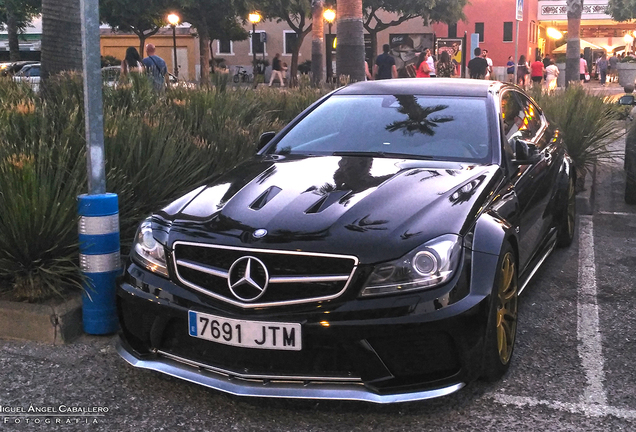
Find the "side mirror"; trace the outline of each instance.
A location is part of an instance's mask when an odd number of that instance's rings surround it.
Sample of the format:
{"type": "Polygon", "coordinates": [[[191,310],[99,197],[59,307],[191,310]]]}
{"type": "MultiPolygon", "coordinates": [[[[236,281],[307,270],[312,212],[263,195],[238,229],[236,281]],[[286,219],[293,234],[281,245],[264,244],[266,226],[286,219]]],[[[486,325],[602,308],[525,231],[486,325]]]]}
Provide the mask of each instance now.
{"type": "Polygon", "coordinates": [[[516,165],[530,165],[535,163],[540,160],[540,156],[538,153],[535,145],[530,143],[527,141],[516,138],[515,141],[515,158],[512,162],[516,165]]]}
{"type": "Polygon", "coordinates": [[[258,144],[257,150],[259,151],[265,147],[274,137],[277,133],[273,131],[267,131],[269,132],[264,132],[260,137],[258,144]]]}
{"type": "Polygon", "coordinates": [[[631,106],[632,105],[636,105],[636,98],[633,96],[635,95],[625,95],[621,97],[618,102],[621,105],[627,105],[631,106]]]}

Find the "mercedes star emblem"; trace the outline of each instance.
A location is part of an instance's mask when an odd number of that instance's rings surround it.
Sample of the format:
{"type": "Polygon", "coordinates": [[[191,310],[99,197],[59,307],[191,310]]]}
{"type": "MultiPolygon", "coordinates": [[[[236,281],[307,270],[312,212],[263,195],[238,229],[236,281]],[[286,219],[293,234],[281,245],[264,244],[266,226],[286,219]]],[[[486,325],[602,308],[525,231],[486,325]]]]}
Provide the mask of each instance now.
{"type": "Polygon", "coordinates": [[[265,264],[257,258],[252,256],[246,256],[236,260],[229,269],[228,276],[228,286],[233,295],[238,299],[245,302],[255,301],[265,293],[269,280],[269,275],[265,264]]]}

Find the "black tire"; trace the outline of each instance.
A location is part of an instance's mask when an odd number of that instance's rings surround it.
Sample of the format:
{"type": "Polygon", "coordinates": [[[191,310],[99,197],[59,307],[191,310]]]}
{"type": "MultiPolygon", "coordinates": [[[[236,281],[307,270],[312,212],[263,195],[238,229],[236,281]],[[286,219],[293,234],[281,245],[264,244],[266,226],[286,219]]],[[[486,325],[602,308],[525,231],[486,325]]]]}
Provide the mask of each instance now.
{"type": "Polygon", "coordinates": [[[565,247],[570,246],[574,237],[576,218],[576,187],[574,179],[570,179],[568,183],[568,187],[566,191],[566,196],[564,202],[564,208],[560,213],[560,217],[557,226],[557,241],[556,243],[558,247],[565,247]]]}
{"type": "Polygon", "coordinates": [[[237,74],[236,73],[233,77],[233,82],[235,83],[239,83],[239,75],[237,74]]]}
{"type": "Polygon", "coordinates": [[[490,312],[487,325],[484,349],[484,361],[482,375],[483,379],[490,382],[499,380],[508,370],[514,349],[516,337],[518,310],[518,278],[515,254],[510,244],[506,243],[501,251],[497,266],[497,272],[491,296],[490,312]]]}

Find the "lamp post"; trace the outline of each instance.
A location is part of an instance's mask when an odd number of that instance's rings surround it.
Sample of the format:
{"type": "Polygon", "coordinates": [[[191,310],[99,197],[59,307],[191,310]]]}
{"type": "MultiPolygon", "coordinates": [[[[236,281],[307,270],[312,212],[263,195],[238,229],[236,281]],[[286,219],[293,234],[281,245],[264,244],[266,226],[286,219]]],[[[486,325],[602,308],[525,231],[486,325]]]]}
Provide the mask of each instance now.
{"type": "Polygon", "coordinates": [[[176,38],[176,25],[180,22],[180,17],[173,13],[168,15],[167,19],[172,28],[173,36],[173,56],[174,74],[177,79],[178,77],[177,53],[176,38]]]}
{"type": "Polygon", "coordinates": [[[327,78],[327,82],[331,82],[333,74],[332,61],[333,40],[332,39],[332,25],[335,20],[336,14],[334,10],[330,8],[323,11],[323,17],[328,24],[328,41],[325,45],[327,49],[326,56],[326,64],[327,78]]]}
{"type": "Polygon", "coordinates": [[[254,88],[257,84],[256,77],[257,68],[256,53],[256,48],[254,43],[256,31],[256,24],[261,21],[261,15],[256,11],[249,14],[248,17],[249,20],[252,24],[252,34],[251,38],[252,38],[251,42],[253,57],[253,66],[254,88]]]}

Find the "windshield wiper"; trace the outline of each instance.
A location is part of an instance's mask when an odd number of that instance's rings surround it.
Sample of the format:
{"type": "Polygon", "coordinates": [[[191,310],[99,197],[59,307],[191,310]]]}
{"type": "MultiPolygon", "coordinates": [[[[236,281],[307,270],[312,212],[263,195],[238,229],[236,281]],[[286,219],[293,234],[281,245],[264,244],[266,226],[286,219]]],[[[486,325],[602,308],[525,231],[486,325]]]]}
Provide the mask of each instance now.
{"type": "Polygon", "coordinates": [[[432,160],[436,159],[432,156],[424,155],[406,154],[402,153],[384,152],[380,151],[376,152],[350,151],[337,151],[332,153],[333,156],[353,156],[368,157],[391,158],[418,159],[425,160],[432,160]]]}

